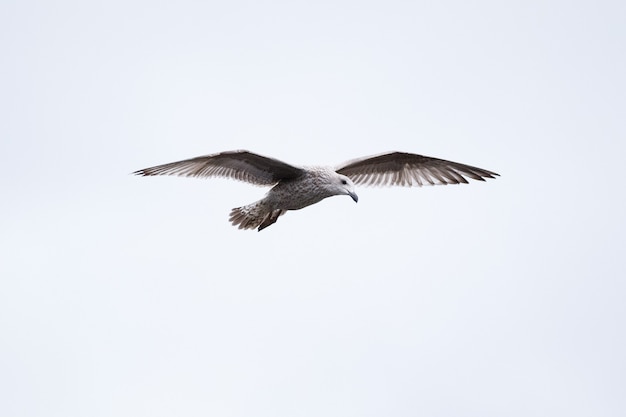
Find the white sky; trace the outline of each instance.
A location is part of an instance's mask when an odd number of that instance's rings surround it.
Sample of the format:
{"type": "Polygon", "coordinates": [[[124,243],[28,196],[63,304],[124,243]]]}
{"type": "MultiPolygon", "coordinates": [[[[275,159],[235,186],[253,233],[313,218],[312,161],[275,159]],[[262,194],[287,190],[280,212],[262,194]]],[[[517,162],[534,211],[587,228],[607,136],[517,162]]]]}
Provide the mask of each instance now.
{"type": "Polygon", "coordinates": [[[625,197],[623,181],[626,101],[626,4],[622,1],[255,2],[221,1],[5,1],[0,2],[0,209],[0,415],[7,416],[498,416],[622,416],[626,414],[625,197]],[[226,221],[231,208],[259,199],[266,190],[231,181],[133,177],[131,171],[153,165],[241,147],[297,164],[330,164],[391,149],[460,161],[501,173],[499,180],[467,185],[413,189],[358,188],[359,204],[341,196],[284,216],[262,233],[238,231],[226,221]]]}

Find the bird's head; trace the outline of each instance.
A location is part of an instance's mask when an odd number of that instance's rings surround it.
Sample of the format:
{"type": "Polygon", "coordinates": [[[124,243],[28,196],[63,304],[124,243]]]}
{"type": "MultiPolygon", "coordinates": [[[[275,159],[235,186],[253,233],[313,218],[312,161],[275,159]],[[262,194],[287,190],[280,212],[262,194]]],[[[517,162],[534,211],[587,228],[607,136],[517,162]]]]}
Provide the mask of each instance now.
{"type": "Polygon", "coordinates": [[[356,202],[358,202],[358,197],[355,191],[355,186],[352,180],[348,177],[344,175],[338,174],[334,181],[333,185],[338,195],[348,195],[356,202]]]}

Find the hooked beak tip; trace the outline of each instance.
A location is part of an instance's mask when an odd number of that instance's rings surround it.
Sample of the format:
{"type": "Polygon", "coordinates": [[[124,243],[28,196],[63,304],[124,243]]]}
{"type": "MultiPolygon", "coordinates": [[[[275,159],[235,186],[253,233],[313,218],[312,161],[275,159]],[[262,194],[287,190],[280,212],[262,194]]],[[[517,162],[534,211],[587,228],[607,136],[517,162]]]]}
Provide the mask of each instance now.
{"type": "Polygon", "coordinates": [[[358,201],[358,197],[355,193],[351,192],[353,193],[349,193],[350,196],[354,201],[356,204],[358,201]]]}

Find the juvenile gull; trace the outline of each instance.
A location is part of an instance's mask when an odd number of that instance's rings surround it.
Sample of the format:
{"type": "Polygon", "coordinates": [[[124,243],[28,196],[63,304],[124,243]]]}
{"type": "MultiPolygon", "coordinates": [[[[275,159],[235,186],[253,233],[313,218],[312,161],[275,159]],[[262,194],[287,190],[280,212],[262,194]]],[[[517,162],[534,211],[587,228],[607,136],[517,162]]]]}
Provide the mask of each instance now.
{"type": "Polygon", "coordinates": [[[252,229],[256,228],[260,231],[274,223],[288,210],[298,210],[335,195],[348,195],[357,203],[358,198],[355,192],[355,184],[369,186],[406,186],[439,185],[468,183],[467,178],[483,181],[487,178],[494,178],[499,175],[490,171],[454,162],[410,153],[392,152],[351,160],[334,167],[300,167],[244,150],[236,150],[207,155],[138,170],[133,173],[140,176],[171,175],[194,177],[226,177],[262,186],[273,186],[264,198],[248,205],[232,209],[229,220],[240,229],[252,229]]]}

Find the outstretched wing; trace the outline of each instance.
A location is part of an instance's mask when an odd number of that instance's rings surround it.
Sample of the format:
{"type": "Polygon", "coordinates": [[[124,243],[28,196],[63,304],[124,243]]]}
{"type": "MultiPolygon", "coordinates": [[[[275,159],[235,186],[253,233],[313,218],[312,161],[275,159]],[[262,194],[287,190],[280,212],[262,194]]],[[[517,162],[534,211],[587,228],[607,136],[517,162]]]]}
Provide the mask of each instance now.
{"type": "Polygon", "coordinates": [[[224,177],[243,181],[257,185],[272,185],[283,179],[293,179],[298,177],[303,173],[303,169],[290,165],[276,159],[263,156],[244,150],[237,150],[218,153],[160,165],[135,171],[133,174],[142,176],[171,175],[206,178],[211,177],[224,177]]]}
{"type": "Polygon", "coordinates": [[[402,186],[413,186],[468,183],[467,178],[483,181],[487,178],[494,178],[499,175],[490,171],[454,162],[415,154],[398,152],[392,152],[361,158],[346,162],[337,168],[336,172],[348,176],[355,184],[373,186],[397,185],[402,186]]]}

